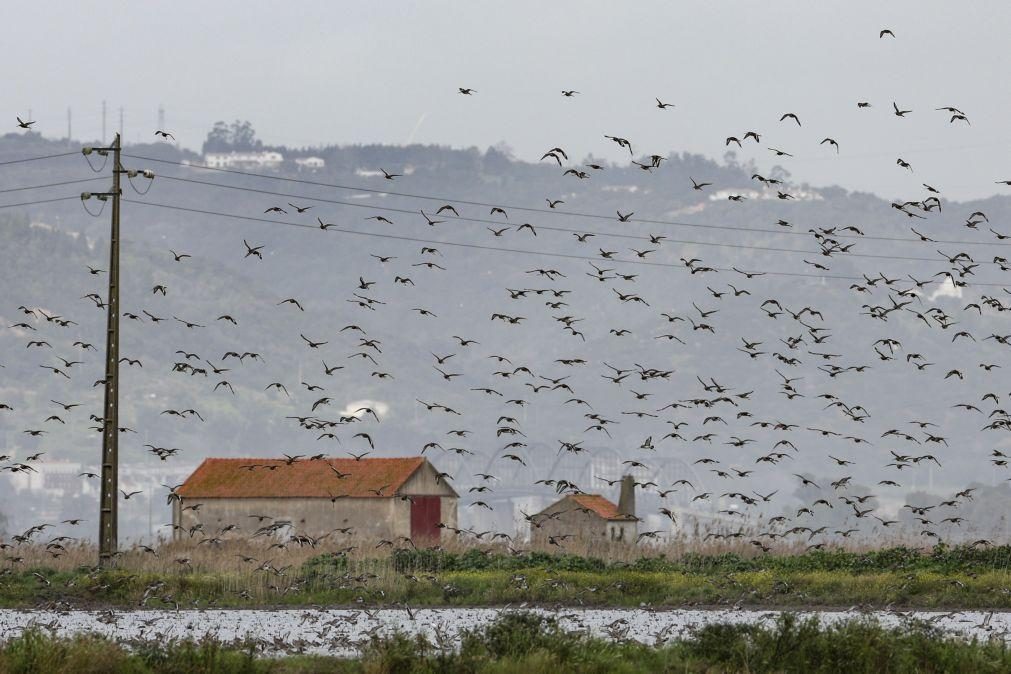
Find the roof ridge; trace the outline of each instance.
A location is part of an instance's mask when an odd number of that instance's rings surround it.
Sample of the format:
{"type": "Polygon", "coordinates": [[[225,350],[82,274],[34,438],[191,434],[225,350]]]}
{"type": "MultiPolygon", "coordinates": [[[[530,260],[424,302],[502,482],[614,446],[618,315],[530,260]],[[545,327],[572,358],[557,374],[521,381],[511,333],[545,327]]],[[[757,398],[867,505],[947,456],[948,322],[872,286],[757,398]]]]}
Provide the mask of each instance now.
{"type": "MultiPolygon", "coordinates": [[[[424,460],[427,457],[420,456],[390,457],[377,457],[357,459],[353,457],[343,457],[327,456],[317,460],[340,460],[361,462],[384,461],[424,460]]],[[[202,461],[243,461],[272,460],[286,462],[288,459],[275,457],[205,457],[202,461]]],[[[307,457],[302,457],[296,462],[305,462],[310,459],[307,457]]]]}
{"type": "Polygon", "coordinates": [[[377,457],[369,459],[355,459],[351,457],[327,457],[317,460],[302,459],[292,462],[285,458],[207,457],[186,479],[178,491],[184,498],[237,498],[272,497],[331,498],[335,495],[368,498],[377,497],[384,498],[395,497],[406,482],[428,463],[425,456],[377,457]],[[270,469],[258,469],[250,466],[264,466],[270,469]]]}

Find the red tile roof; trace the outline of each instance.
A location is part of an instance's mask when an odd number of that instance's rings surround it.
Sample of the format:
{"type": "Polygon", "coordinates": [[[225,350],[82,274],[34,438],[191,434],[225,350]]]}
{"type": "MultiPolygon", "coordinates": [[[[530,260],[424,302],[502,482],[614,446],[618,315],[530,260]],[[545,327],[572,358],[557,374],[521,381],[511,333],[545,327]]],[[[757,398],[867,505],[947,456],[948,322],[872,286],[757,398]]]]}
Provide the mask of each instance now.
{"type": "Polygon", "coordinates": [[[588,509],[602,518],[608,520],[620,520],[633,519],[628,516],[619,513],[617,505],[600,495],[594,494],[573,494],[568,497],[580,507],[588,509]]]}
{"type": "Polygon", "coordinates": [[[177,491],[184,498],[226,498],[281,497],[324,498],[338,495],[360,498],[393,497],[401,487],[426,461],[422,456],[403,458],[343,459],[301,460],[289,465],[284,459],[250,459],[208,458],[195,470],[177,491]],[[341,480],[332,468],[349,476],[341,480]],[[242,468],[255,465],[255,469],[242,468]]]}

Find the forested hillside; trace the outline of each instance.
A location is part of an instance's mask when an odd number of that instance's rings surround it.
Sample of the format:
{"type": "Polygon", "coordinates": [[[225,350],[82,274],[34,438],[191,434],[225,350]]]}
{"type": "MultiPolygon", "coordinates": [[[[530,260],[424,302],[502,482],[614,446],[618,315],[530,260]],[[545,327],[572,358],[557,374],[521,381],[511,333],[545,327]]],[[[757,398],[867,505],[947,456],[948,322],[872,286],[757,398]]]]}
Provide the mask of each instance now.
{"type": "MultiPolygon", "coordinates": [[[[756,473],[755,490],[809,497],[790,474],[807,473],[823,487],[844,475],[895,510],[913,489],[946,495],[975,481],[1003,482],[988,456],[1006,434],[981,430],[992,407],[976,391],[993,391],[1004,405],[1001,369],[1007,347],[989,335],[1006,335],[1006,274],[993,260],[1007,254],[1004,232],[1011,234],[1011,198],[939,205],[931,210],[899,209],[872,195],[795,184],[785,170],[671,153],[657,164],[591,167],[593,158],[514,162],[504,149],[366,146],[278,150],[288,159],[312,155],[326,159],[326,169],[300,172],[290,162],[262,176],[197,168],[201,156],[158,142],[124,149],[125,167],[154,170],[156,178],[126,180],[123,210],[123,297],[122,388],[123,462],[143,466],[170,465],[183,476],[204,457],[371,453],[374,457],[426,453],[464,494],[478,472],[495,473],[503,495],[548,498],[552,486],[529,490],[536,478],[568,479],[589,492],[630,469],[644,481],[692,480],[695,488],[670,496],[685,508],[723,510],[721,479],[700,458],[756,473]],[[936,455],[895,474],[891,452],[936,455]],[[792,442],[778,462],[755,462],[783,438],[792,442]],[[178,450],[163,462],[144,445],[178,450]],[[927,434],[945,439],[931,443],[912,420],[930,420],[927,434]],[[740,201],[709,197],[720,190],[749,197],[740,201]],[[887,477],[902,485],[886,491],[874,485],[887,477]],[[827,455],[855,460],[855,466],[834,465],[827,455]],[[305,423],[305,417],[338,423],[327,428],[305,423]],[[881,435],[892,428],[916,440],[881,435]],[[633,453],[643,467],[621,465],[633,453]],[[754,175],[783,182],[764,186],[754,175]]],[[[3,301],[0,305],[0,395],[4,453],[18,459],[36,451],[97,470],[99,438],[87,416],[100,410],[106,282],[107,255],[108,211],[92,218],[77,199],[0,209],[3,301]],[[67,411],[51,401],[82,404],[67,411]]],[[[109,167],[94,175],[80,152],[65,157],[0,166],[3,189],[100,177],[92,182],[5,193],[1,206],[108,189],[109,167]]],[[[76,150],[31,133],[0,138],[0,162],[76,150]]],[[[462,500],[463,520],[511,522],[512,510],[470,510],[462,500]]],[[[997,514],[972,516],[976,525],[999,526],[997,514]]],[[[780,499],[765,514],[793,508],[780,499]]],[[[208,148],[230,148],[226,134],[208,148]]]]}

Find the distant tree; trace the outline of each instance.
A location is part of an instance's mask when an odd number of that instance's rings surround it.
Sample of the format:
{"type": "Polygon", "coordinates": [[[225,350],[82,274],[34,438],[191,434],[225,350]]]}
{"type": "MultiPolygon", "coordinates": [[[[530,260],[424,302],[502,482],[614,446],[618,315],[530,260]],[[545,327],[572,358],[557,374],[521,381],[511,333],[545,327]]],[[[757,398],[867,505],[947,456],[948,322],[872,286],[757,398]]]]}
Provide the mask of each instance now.
{"type": "Polygon", "coordinates": [[[256,133],[249,121],[241,121],[237,120],[231,124],[231,142],[234,149],[240,151],[257,150],[262,148],[262,142],[256,138],[256,133]]]}
{"type": "Polygon", "coordinates": [[[224,152],[229,150],[231,145],[231,135],[227,124],[223,121],[217,121],[209,133],[202,147],[203,153],[214,152],[224,152]]]}
{"type": "Polygon", "coordinates": [[[787,182],[790,180],[791,174],[789,171],[780,165],[774,165],[769,172],[769,177],[775,179],[787,182]]]}
{"type": "Polygon", "coordinates": [[[484,167],[486,172],[493,173],[504,173],[510,169],[511,160],[509,155],[496,147],[489,147],[484,156],[484,167]]]}
{"type": "Polygon", "coordinates": [[[262,149],[263,142],[256,138],[256,132],[249,121],[234,120],[230,125],[223,121],[217,121],[207,136],[202,148],[203,153],[214,152],[245,151],[262,149]]]}
{"type": "Polygon", "coordinates": [[[841,200],[847,198],[849,194],[846,189],[836,186],[829,186],[827,187],[822,187],[818,188],[819,193],[827,200],[837,199],[841,200]]]}
{"type": "Polygon", "coordinates": [[[493,149],[510,160],[515,160],[515,152],[511,145],[504,141],[500,141],[490,148],[493,149]]]}
{"type": "Polygon", "coordinates": [[[2,512],[0,512],[0,541],[5,540],[8,534],[7,528],[8,520],[6,515],[2,512]]]}

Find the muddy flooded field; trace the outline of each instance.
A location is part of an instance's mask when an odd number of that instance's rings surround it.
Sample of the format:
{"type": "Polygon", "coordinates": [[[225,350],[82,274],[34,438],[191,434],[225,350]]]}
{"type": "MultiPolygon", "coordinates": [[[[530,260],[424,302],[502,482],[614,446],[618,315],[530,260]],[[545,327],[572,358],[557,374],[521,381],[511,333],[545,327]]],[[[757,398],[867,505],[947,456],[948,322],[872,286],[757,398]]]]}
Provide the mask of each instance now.
{"type": "MultiPolygon", "coordinates": [[[[24,610],[0,610],[0,641],[9,639],[34,626],[61,636],[87,632],[103,634],[117,641],[159,640],[212,637],[227,642],[251,640],[259,642],[267,651],[354,655],[360,643],[374,634],[389,634],[398,630],[408,634],[423,634],[435,642],[452,647],[461,631],[491,622],[506,609],[478,608],[438,608],[434,609],[382,609],[378,610],[352,609],[70,611],[24,610]]],[[[723,610],[561,609],[556,611],[539,608],[531,611],[556,617],[564,629],[585,631],[606,638],[635,640],[645,643],[659,643],[688,634],[699,626],[712,623],[772,622],[779,611],[723,610]]],[[[798,616],[816,616],[825,623],[873,615],[883,626],[898,626],[910,621],[924,621],[956,636],[1010,640],[1011,612],[996,613],[983,611],[944,612],[846,611],[799,611],[798,616]]]]}

